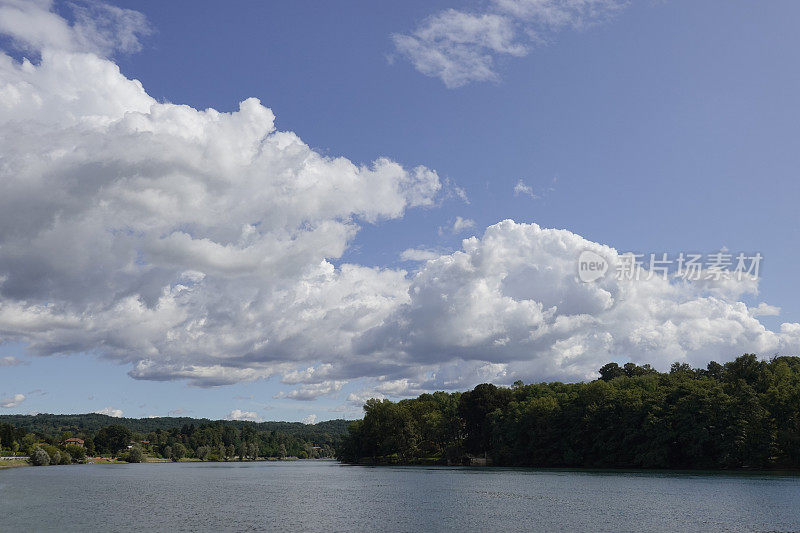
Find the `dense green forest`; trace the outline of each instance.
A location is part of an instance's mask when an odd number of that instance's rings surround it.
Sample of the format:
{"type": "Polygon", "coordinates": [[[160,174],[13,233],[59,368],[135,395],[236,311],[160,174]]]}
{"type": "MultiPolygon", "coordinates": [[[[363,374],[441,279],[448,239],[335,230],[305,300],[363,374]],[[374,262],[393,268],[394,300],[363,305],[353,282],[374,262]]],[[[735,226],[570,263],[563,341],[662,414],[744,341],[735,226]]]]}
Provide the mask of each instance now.
{"type": "Polygon", "coordinates": [[[658,372],[648,366],[608,364],[600,368],[600,379],[586,383],[543,383],[526,385],[518,381],[510,389],[482,383],[469,392],[424,394],[416,398],[395,402],[371,399],[365,404],[365,419],[351,423],[347,435],[337,450],[337,458],[350,463],[423,463],[464,464],[481,457],[496,465],[550,467],[711,469],[750,468],[800,469],[800,357],[777,357],[763,362],[754,355],[746,354],[724,365],[712,362],[704,369],[693,369],[689,365],[675,363],[667,374],[658,372]]]}
{"type": "Polygon", "coordinates": [[[286,422],[213,421],[205,419],[179,418],[116,418],[98,414],[62,415],[41,414],[37,415],[12,415],[0,416],[0,452],[4,455],[18,454],[33,457],[39,448],[46,451],[51,464],[55,458],[57,463],[81,461],[87,456],[124,454],[130,460],[131,449],[139,460],[145,456],[170,459],[195,458],[203,460],[222,460],[295,457],[300,458],[332,457],[335,449],[345,432],[349,421],[336,420],[310,425],[286,422]],[[72,437],[83,441],[82,445],[68,442],[72,437]]]}

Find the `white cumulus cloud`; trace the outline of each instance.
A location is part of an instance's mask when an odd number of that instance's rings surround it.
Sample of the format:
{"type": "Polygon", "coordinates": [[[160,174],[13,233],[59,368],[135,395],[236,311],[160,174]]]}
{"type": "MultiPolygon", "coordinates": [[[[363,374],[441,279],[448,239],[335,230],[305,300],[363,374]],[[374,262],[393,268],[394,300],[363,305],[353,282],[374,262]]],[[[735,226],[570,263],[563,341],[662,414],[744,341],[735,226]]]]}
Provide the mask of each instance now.
{"type": "Polygon", "coordinates": [[[139,12],[92,1],[70,3],[65,5],[70,9],[73,20],[69,22],[52,11],[53,5],[52,0],[1,0],[0,5],[0,32],[11,38],[16,46],[24,50],[36,52],[47,50],[64,50],[76,52],[90,51],[99,55],[107,55],[116,51],[133,52],[141,49],[139,38],[150,33],[150,29],[145,17],[139,12]]]}
{"type": "Polygon", "coordinates": [[[407,295],[405,272],[347,264],[334,267],[362,225],[402,216],[408,208],[431,206],[441,186],[437,173],[421,166],[409,169],[381,156],[366,166],[315,152],[294,133],[275,130],[273,113],[254,98],[243,101],[234,113],[156,102],[139,83],[122,75],[117,65],[100,55],[81,37],[90,25],[69,25],[43,3],[3,5],[10,10],[25,10],[26,24],[1,27],[39,52],[39,60],[18,62],[0,53],[0,246],[0,339],[26,342],[34,355],[96,351],[132,365],[131,376],[142,379],[187,379],[198,385],[217,385],[262,378],[292,369],[318,357],[340,357],[350,353],[354,337],[381,322],[407,295]],[[40,21],[55,21],[66,37],[44,41],[20,32],[27,27],[46,33],[40,21]]]}
{"type": "Polygon", "coordinates": [[[420,248],[409,248],[400,253],[400,259],[404,261],[425,261],[437,258],[441,255],[436,251],[420,248]]]}
{"type": "Polygon", "coordinates": [[[252,411],[245,411],[238,409],[234,409],[228,414],[227,419],[230,420],[236,420],[255,421],[257,422],[262,420],[257,413],[252,411]]]}
{"type": "Polygon", "coordinates": [[[521,56],[527,54],[527,49],[518,39],[513,19],[500,15],[488,13],[467,13],[453,9],[449,9],[428,18],[410,34],[395,34],[392,39],[398,51],[409,59],[417,70],[428,76],[439,77],[447,87],[459,87],[471,81],[497,80],[497,75],[493,68],[494,57],[499,54],[521,56]]]}
{"type": "Polygon", "coordinates": [[[381,399],[385,398],[384,394],[375,390],[368,390],[368,389],[350,393],[347,397],[347,402],[352,407],[356,407],[360,409],[366,401],[372,398],[381,399]]]}
{"type": "Polygon", "coordinates": [[[11,396],[0,399],[0,407],[5,408],[12,408],[16,407],[26,400],[26,395],[19,393],[11,396]]]}
{"type": "Polygon", "coordinates": [[[529,196],[535,200],[538,196],[534,192],[533,188],[525,183],[522,179],[519,179],[513,188],[514,196],[525,195],[529,196]]]}
{"type": "Polygon", "coordinates": [[[445,226],[440,226],[438,229],[438,235],[443,236],[449,234],[458,234],[475,227],[476,225],[474,220],[458,216],[445,226]]]}
{"type": "Polygon", "coordinates": [[[781,308],[776,306],[770,305],[762,301],[758,306],[748,308],[751,316],[776,316],[780,315],[781,308]]]}
{"type": "Polygon", "coordinates": [[[306,384],[287,393],[283,392],[279,393],[274,396],[275,399],[285,398],[302,401],[312,401],[321,396],[327,396],[338,392],[346,384],[346,380],[327,380],[317,383],[306,384]]]}
{"type": "Polygon", "coordinates": [[[742,353],[796,353],[800,344],[800,324],[784,324],[778,333],[766,329],[737,298],[742,292],[755,292],[758,283],[747,279],[738,287],[714,287],[664,280],[656,276],[649,280],[618,280],[612,273],[594,283],[582,283],[577,276],[577,258],[583,250],[591,250],[607,259],[613,274],[621,258],[615,249],[587,240],[567,230],[553,230],[507,220],[488,228],[483,236],[463,240],[463,250],[426,262],[414,276],[409,292],[412,301],[399,307],[390,320],[362,337],[359,348],[363,353],[384,354],[394,362],[394,372],[387,367],[376,390],[392,395],[410,391],[465,387],[490,378],[495,381],[592,378],[603,363],[621,359],[667,368],[674,360],[703,366],[711,359],[728,360],[742,353]]]}
{"type": "Polygon", "coordinates": [[[453,233],[460,233],[466,230],[473,229],[476,225],[474,220],[457,216],[453,224],[453,233]]]}
{"type": "Polygon", "coordinates": [[[19,359],[13,356],[5,356],[0,358],[0,367],[5,367],[18,366],[27,364],[26,362],[19,359]]]}
{"type": "Polygon", "coordinates": [[[101,414],[113,417],[123,417],[123,410],[108,406],[104,408],[93,412],[97,414],[101,414]]]}

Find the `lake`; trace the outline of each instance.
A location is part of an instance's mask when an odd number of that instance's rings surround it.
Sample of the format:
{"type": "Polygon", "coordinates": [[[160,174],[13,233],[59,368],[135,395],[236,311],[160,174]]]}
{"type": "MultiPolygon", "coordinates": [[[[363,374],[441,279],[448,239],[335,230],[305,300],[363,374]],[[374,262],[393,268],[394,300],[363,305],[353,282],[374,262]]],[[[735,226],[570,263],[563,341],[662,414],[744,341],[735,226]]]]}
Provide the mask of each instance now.
{"type": "Polygon", "coordinates": [[[800,477],[774,474],[749,474],[571,471],[482,468],[344,466],[332,461],[298,461],[292,462],[139,464],[30,467],[0,470],[0,531],[212,531],[488,531],[800,531],[800,477]]]}

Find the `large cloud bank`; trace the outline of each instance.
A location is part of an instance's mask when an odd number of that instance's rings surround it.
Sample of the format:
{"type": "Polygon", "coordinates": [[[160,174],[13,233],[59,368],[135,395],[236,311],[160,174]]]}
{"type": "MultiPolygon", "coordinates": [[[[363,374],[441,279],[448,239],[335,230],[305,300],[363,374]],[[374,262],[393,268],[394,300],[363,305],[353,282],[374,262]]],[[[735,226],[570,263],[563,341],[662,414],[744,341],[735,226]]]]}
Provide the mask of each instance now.
{"type": "Polygon", "coordinates": [[[587,249],[609,260],[611,273],[624,261],[615,249],[587,240],[567,230],[544,229],[535,224],[520,224],[508,219],[488,228],[481,238],[464,239],[462,251],[427,261],[413,278],[409,291],[411,303],[401,305],[390,321],[362,337],[364,353],[402,354],[397,366],[397,377],[378,386],[381,392],[414,391],[468,386],[482,379],[509,382],[518,379],[581,379],[595,377],[597,368],[609,360],[631,360],[664,368],[677,361],[703,366],[711,359],[727,360],[746,351],[767,354],[797,352],[800,341],[800,324],[783,324],[779,333],[768,330],[755,318],[766,305],[750,309],[737,298],[757,291],[757,279],[682,282],[643,272],[639,279],[621,279],[610,273],[594,283],[582,283],[577,276],[577,257],[587,249]],[[407,369],[416,364],[420,370],[411,378],[407,369]],[[443,365],[442,361],[454,361],[458,364],[443,365]]]}
{"type": "Polygon", "coordinates": [[[47,2],[0,2],[0,29],[34,59],[20,61],[0,52],[0,341],[23,341],[37,355],[88,352],[129,364],[133,378],[160,380],[186,379],[197,385],[217,385],[277,376],[295,389],[280,396],[300,400],[340,394],[345,383],[361,378],[371,394],[401,395],[437,388],[457,388],[483,381],[511,382],[517,379],[584,379],[612,357],[665,365],[677,360],[700,364],[711,358],[728,359],[746,350],[764,353],[795,351],[800,343],[800,324],[784,324],[778,333],[767,330],[738,298],[757,285],[698,287],[658,280],[625,283],[611,278],[587,285],[576,278],[576,257],[589,248],[616,262],[618,252],[567,231],[505,221],[489,227],[481,238],[465,239],[461,252],[425,256],[414,273],[346,264],[334,266],[363,225],[403,216],[407,209],[432,207],[441,186],[437,173],[424,167],[409,169],[382,157],[365,166],[315,153],[294,133],[275,130],[273,113],[254,98],[242,102],[237,112],[225,113],[154,101],[138,81],[126,78],[107,55],[116,50],[135,50],[146,23],[131,11],[96,8],[97,13],[80,12],[71,24],[52,12],[47,2]]]}
{"type": "MultiPolygon", "coordinates": [[[[337,269],[328,260],[340,257],[358,230],[358,220],[368,223],[402,216],[406,208],[431,205],[441,183],[435,173],[425,168],[406,169],[384,158],[365,166],[315,153],[292,132],[275,131],[273,113],[253,98],[240,103],[239,111],[231,114],[155,102],[137,81],[125,78],[113,62],[95,53],[74,51],[85,30],[48,12],[46,4],[5,4],[1,13],[14,21],[14,37],[24,50],[35,49],[41,60],[16,62],[8,55],[0,55],[0,318],[2,338],[24,340],[35,354],[90,351],[133,363],[133,377],[156,379],[184,377],[211,384],[268,376],[286,362],[348,354],[353,336],[380,323],[399,301],[407,298],[404,273],[345,264],[337,269]],[[68,33],[47,41],[37,29],[44,19],[68,33]]],[[[136,17],[120,16],[120,25],[136,17]]]]}

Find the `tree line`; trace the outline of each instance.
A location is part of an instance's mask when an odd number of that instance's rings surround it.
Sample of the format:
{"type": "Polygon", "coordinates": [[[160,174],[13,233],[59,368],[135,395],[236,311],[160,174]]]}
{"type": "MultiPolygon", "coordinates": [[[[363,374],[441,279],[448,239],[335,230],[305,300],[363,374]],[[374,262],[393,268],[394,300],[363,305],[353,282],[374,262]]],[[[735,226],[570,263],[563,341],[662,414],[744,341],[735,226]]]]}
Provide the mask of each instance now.
{"type": "Polygon", "coordinates": [[[271,423],[257,423],[237,421],[201,421],[185,418],[180,426],[168,421],[106,418],[118,422],[100,426],[95,423],[99,415],[10,415],[0,418],[0,454],[28,456],[33,464],[66,464],[85,461],[86,457],[99,456],[117,457],[132,462],[142,462],[146,456],[175,460],[190,458],[213,461],[250,460],[261,458],[316,458],[333,457],[334,451],[346,428],[347,421],[333,421],[310,425],[283,422],[271,423]],[[130,426],[152,429],[146,432],[132,430],[130,426]],[[76,444],[73,438],[79,438],[83,443],[76,444]]]}
{"type": "MultiPolygon", "coordinates": [[[[41,413],[36,415],[0,415],[0,421],[23,429],[29,432],[52,434],[67,430],[74,431],[95,431],[110,425],[123,425],[133,432],[145,434],[158,430],[169,430],[191,425],[197,426],[214,422],[205,418],[177,417],[158,417],[138,418],[116,417],[97,413],[75,414],[53,414],[41,413]]],[[[272,431],[303,436],[328,434],[337,435],[345,433],[350,421],[339,419],[309,425],[298,422],[272,421],[259,422],[230,420],[218,421],[237,428],[248,426],[260,431],[272,431]]]]}
{"type": "Polygon", "coordinates": [[[599,370],[600,378],[591,382],[523,384],[517,381],[511,388],[482,384],[467,392],[422,394],[418,398],[395,402],[373,399],[366,402],[364,419],[351,424],[336,453],[340,460],[352,463],[399,463],[468,464],[482,457],[494,465],[550,467],[703,469],[800,469],[800,357],[776,357],[764,362],[750,353],[723,365],[712,361],[705,369],[694,369],[686,364],[674,363],[669,372],[659,372],[647,365],[609,363],[599,370]]]}

